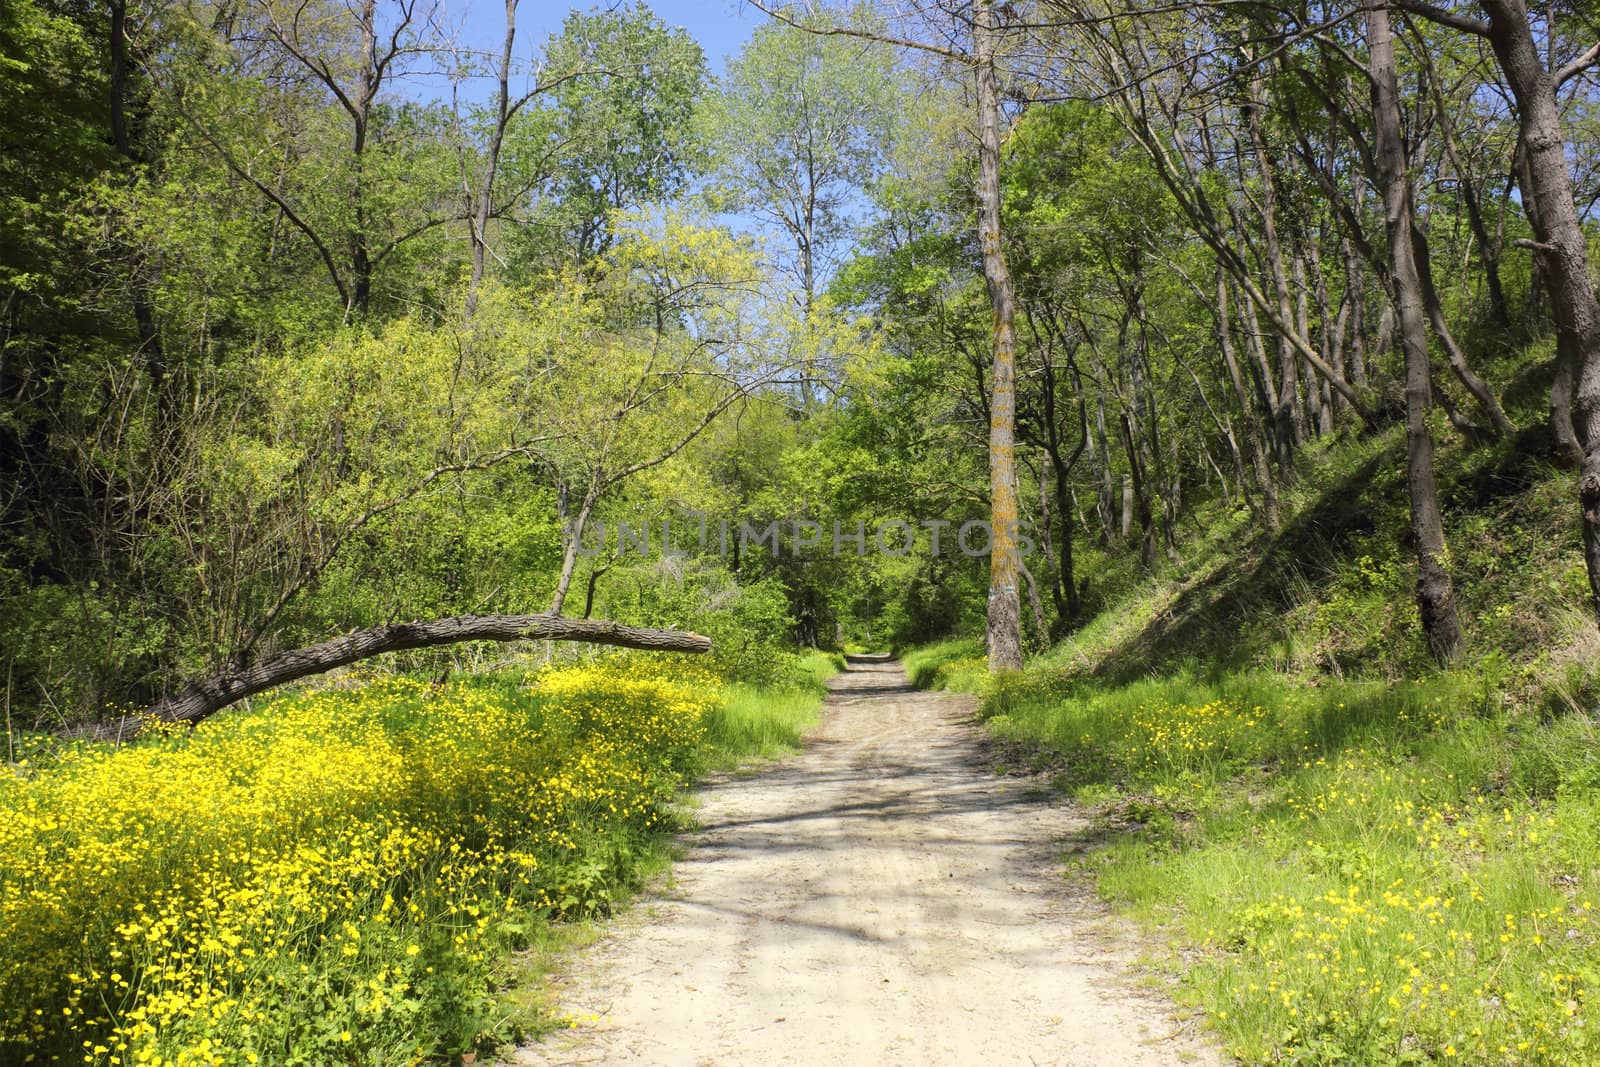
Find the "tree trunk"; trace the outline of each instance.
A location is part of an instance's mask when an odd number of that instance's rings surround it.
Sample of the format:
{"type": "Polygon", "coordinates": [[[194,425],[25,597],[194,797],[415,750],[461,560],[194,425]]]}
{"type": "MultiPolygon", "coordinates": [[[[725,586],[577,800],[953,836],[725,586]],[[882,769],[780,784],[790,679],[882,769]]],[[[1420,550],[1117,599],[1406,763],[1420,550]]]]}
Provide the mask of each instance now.
{"type": "Polygon", "coordinates": [[[505,31],[499,65],[496,71],[495,119],[483,161],[484,170],[477,194],[477,202],[470,205],[471,270],[466,300],[466,313],[469,318],[476,312],[480,288],[487,269],[487,226],[492,213],[492,203],[499,162],[510,115],[509,83],[515,35],[515,21],[519,0],[505,0],[505,31]]]}
{"type": "Polygon", "coordinates": [[[1363,274],[1359,258],[1353,252],[1350,241],[1347,237],[1341,240],[1341,251],[1346,264],[1346,293],[1351,311],[1347,339],[1347,360],[1351,382],[1359,386],[1366,386],[1366,309],[1363,274]]]}
{"type": "Polygon", "coordinates": [[[1268,267],[1275,295],[1278,319],[1288,328],[1279,331],[1278,345],[1279,377],[1275,418],[1281,465],[1287,468],[1292,462],[1293,450],[1305,437],[1304,419],[1298,404],[1297,359],[1287,333],[1295,324],[1289,285],[1277,223],[1277,205],[1276,184],[1272,164],[1260,123],[1260,114],[1265,102],[1260,77],[1251,81],[1251,106],[1248,111],[1247,124],[1262,183],[1262,232],[1268,267]]]}
{"type": "Polygon", "coordinates": [[[1080,373],[1069,348],[1068,369],[1077,398],[1079,440],[1070,457],[1063,455],[1061,433],[1057,411],[1055,370],[1047,355],[1043,368],[1042,381],[1044,425],[1044,450],[1051,469],[1055,510],[1060,519],[1062,529],[1059,545],[1050,545],[1048,503],[1041,477],[1041,507],[1047,553],[1053,546],[1058,550],[1056,582],[1051,589],[1060,625],[1074,625],[1082,609],[1076,583],[1073,550],[1074,522],[1069,493],[1071,471],[1088,446],[1089,431],[1080,373]]]}
{"type": "MultiPolygon", "coordinates": [[[[1319,235],[1313,235],[1307,242],[1307,255],[1311,294],[1318,318],[1318,345],[1324,360],[1342,376],[1346,374],[1341,345],[1344,322],[1332,309],[1321,255],[1319,235]]],[[[1318,413],[1317,428],[1319,436],[1331,435],[1335,427],[1336,398],[1328,382],[1319,379],[1308,370],[1308,387],[1318,392],[1318,413]]]]}
{"type": "Polygon", "coordinates": [[[1122,482],[1120,521],[1120,540],[1126,541],[1131,535],[1134,519],[1134,495],[1133,480],[1131,474],[1124,474],[1122,482]]]}
{"type": "Polygon", "coordinates": [[[142,714],[86,728],[75,735],[128,740],[149,722],[195,724],[246,697],[387,652],[443,646],[471,640],[507,641],[522,640],[579,641],[653,651],[700,653],[711,650],[711,639],[690,632],[631,627],[608,621],[569,619],[548,614],[463,616],[432,621],[389,624],[357,631],[322,643],[279,653],[255,665],[236,667],[192,684],[151,706],[142,714]]]}
{"type": "Polygon", "coordinates": [[[351,302],[346,315],[365,316],[369,308],[374,270],[367,212],[365,173],[365,151],[372,105],[384,76],[377,55],[376,0],[362,0],[358,21],[361,32],[361,50],[357,94],[348,109],[352,120],[352,139],[351,156],[353,179],[351,190],[352,224],[348,236],[351,260],[351,302]]]}
{"type": "Polygon", "coordinates": [[[1160,522],[1165,543],[1171,546],[1171,532],[1168,520],[1168,488],[1162,463],[1162,452],[1158,418],[1147,380],[1148,341],[1142,301],[1142,289],[1135,289],[1129,297],[1130,320],[1137,319],[1139,330],[1138,342],[1129,349],[1128,366],[1131,397],[1130,414],[1123,417],[1123,424],[1127,439],[1144,544],[1141,550],[1148,564],[1153,560],[1156,537],[1157,508],[1160,508],[1160,522]]]}
{"type": "Polygon", "coordinates": [[[1405,367],[1407,474],[1411,503],[1412,527],[1418,554],[1417,602],[1430,651],[1441,665],[1458,662],[1462,653],[1462,637],[1453,596],[1453,584],[1445,567],[1446,551],[1433,462],[1433,444],[1426,417],[1431,403],[1426,329],[1421,288],[1412,242],[1413,207],[1407,170],[1391,31],[1386,0],[1368,0],[1366,15],[1369,41],[1377,164],[1381,182],[1395,302],[1405,367]]]}
{"type": "Polygon", "coordinates": [[[1219,266],[1216,277],[1218,338],[1225,365],[1241,414],[1246,436],[1249,442],[1252,468],[1263,495],[1265,517],[1269,530],[1277,531],[1281,522],[1276,484],[1272,475],[1265,445],[1263,441],[1264,432],[1252,417],[1249,398],[1232,341],[1231,326],[1228,304],[1228,287],[1224,270],[1219,266]]]}
{"type": "Polygon", "coordinates": [[[1139,456],[1140,447],[1130,418],[1125,413],[1120,420],[1130,471],[1124,490],[1124,537],[1130,532],[1130,520],[1136,518],[1140,533],[1140,560],[1148,568],[1154,561],[1156,542],[1154,518],[1149,501],[1146,475],[1139,456]]]}
{"type": "Polygon", "coordinates": [[[1001,114],[994,53],[998,22],[993,0],[978,0],[973,27],[979,122],[979,178],[980,234],[985,278],[993,315],[993,378],[990,401],[991,574],[987,616],[988,669],[992,672],[1014,671],[1022,666],[1021,611],[1018,584],[1020,561],[1016,528],[1018,513],[1014,446],[1015,390],[1014,289],[1001,244],[1000,132],[1001,114]]]}
{"type": "MultiPolygon", "coordinates": [[[[1310,363],[1302,363],[1300,369],[1305,391],[1306,425],[1307,437],[1319,437],[1331,431],[1331,423],[1326,423],[1319,379],[1310,363]]],[[[1312,339],[1310,324],[1308,276],[1303,256],[1297,253],[1293,260],[1293,276],[1296,298],[1296,325],[1299,333],[1309,341],[1312,339]]],[[[1319,322],[1317,344],[1323,359],[1331,365],[1333,361],[1329,357],[1326,344],[1327,319],[1324,315],[1319,322]]]]}
{"type": "Polygon", "coordinates": [[[1294,477],[1292,425],[1287,438],[1279,418],[1283,410],[1280,404],[1278,388],[1267,354],[1265,334],[1261,327],[1255,306],[1247,299],[1241,305],[1247,345],[1250,352],[1259,396],[1265,405],[1266,423],[1264,431],[1269,445],[1278,464],[1280,475],[1286,481],[1294,477]]]}
{"type": "MultiPolygon", "coordinates": [[[[126,0],[113,0],[111,7],[110,49],[111,53],[111,123],[115,148],[130,165],[129,184],[139,179],[135,168],[147,162],[139,137],[149,109],[146,102],[134,99],[133,75],[138,62],[129,53],[126,0]]],[[[172,413],[171,392],[166,381],[168,366],[158,326],[152,293],[156,281],[150,269],[136,254],[132,257],[131,302],[139,345],[139,354],[143,361],[163,424],[169,423],[172,413]]]]}
{"type": "Polygon", "coordinates": [[[1074,519],[1066,470],[1060,464],[1056,464],[1053,489],[1057,512],[1060,516],[1062,531],[1057,547],[1058,556],[1057,615],[1065,625],[1075,625],[1082,608],[1075,572],[1075,564],[1073,551],[1074,519]]]}
{"type": "Polygon", "coordinates": [[[1564,396],[1552,396],[1552,419],[1565,458],[1574,458],[1563,430],[1568,417],[1582,456],[1579,484],[1586,560],[1593,609],[1600,616],[1600,306],[1590,280],[1585,235],[1577,213],[1555,95],[1555,81],[1538,56],[1525,8],[1514,0],[1482,0],[1489,17],[1489,40],[1517,103],[1526,174],[1536,207],[1530,218],[1537,240],[1537,254],[1546,278],[1558,333],[1557,390],[1576,378],[1576,394],[1571,415],[1562,411],[1564,396]]]}
{"type": "Polygon", "coordinates": [[[1094,458],[1098,463],[1099,485],[1096,501],[1096,509],[1102,531],[1102,544],[1108,546],[1118,539],[1119,527],[1116,520],[1117,492],[1114,473],[1111,466],[1108,434],[1106,426],[1105,393],[1106,386],[1098,364],[1095,369],[1096,399],[1095,415],[1094,458]]]}
{"type": "Polygon", "coordinates": [[[1041,642],[1048,642],[1050,633],[1048,621],[1038,590],[1037,582],[1025,562],[1019,562],[1019,572],[1025,581],[1036,634],[1041,642]]]}
{"type": "Polygon", "coordinates": [[[1426,236],[1413,219],[1411,231],[1418,274],[1427,317],[1444,350],[1453,372],[1488,417],[1496,436],[1510,436],[1516,429],[1506,416],[1493,391],[1472,369],[1448,324],[1433,278],[1430,252],[1426,236]]]}
{"type": "MultiPolygon", "coordinates": [[[[599,497],[599,479],[597,475],[591,477],[591,483],[580,506],[577,517],[569,523],[563,533],[566,540],[557,584],[549,610],[550,614],[557,615],[562,611],[576,568],[577,561],[581,551],[582,539],[599,497]]],[[[558,498],[559,518],[564,521],[568,518],[564,506],[565,492],[564,486],[558,498]]]]}

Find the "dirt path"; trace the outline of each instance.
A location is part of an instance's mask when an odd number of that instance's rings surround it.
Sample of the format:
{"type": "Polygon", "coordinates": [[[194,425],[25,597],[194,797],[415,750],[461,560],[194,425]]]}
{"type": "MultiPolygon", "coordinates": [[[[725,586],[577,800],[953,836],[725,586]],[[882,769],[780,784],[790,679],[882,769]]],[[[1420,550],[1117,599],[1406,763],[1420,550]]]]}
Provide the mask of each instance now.
{"type": "Polygon", "coordinates": [[[583,958],[561,992],[565,1010],[587,1022],[540,1045],[519,1050],[519,1064],[1024,1064],[1143,1065],[1222,1062],[1175,1023],[1158,999],[1132,991],[1095,906],[1066,892],[1057,861],[1065,838],[1084,828],[1072,811],[1044,804],[1025,782],[996,778],[984,768],[969,698],[913,691],[898,662],[858,661],[836,680],[821,724],[804,753],[761,774],[724,780],[702,792],[701,824],[664,900],[641,903],[583,958]]]}

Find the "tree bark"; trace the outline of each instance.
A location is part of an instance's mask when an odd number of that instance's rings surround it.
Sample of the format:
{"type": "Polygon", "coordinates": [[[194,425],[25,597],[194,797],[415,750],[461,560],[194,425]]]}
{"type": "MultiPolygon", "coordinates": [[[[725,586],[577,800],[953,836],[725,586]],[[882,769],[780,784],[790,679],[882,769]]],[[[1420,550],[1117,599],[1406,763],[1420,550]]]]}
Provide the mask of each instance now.
{"type": "Polygon", "coordinates": [[[1093,369],[1096,389],[1094,452],[1090,458],[1098,464],[1098,486],[1096,509],[1102,531],[1101,545],[1108,546],[1119,539],[1119,527],[1117,523],[1117,491],[1114,473],[1111,466],[1108,432],[1106,426],[1105,396],[1106,386],[1098,361],[1093,369]]]}
{"type": "MultiPolygon", "coordinates": [[[[1539,57],[1524,5],[1514,0],[1482,0],[1489,17],[1488,38],[1514,96],[1520,120],[1525,167],[1536,207],[1530,218],[1537,240],[1536,251],[1547,281],[1558,333],[1557,386],[1576,378],[1576,393],[1570,417],[1582,457],[1572,457],[1570,443],[1562,440],[1564,459],[1580,458],[1579,498],[1582,510],[1585,553],[1593,610],[1600,616],[1600,306],[1590,280],[1585,234],[1576,209],[1555,94],[1556,81],[1539,57]]],[[[1555,395],[1551,406],[1558,440],[1563,438],[1563,397],[1555,395]]]]}
{"type": "Polygon", "coordinates": [[[351,260],[351,304],[346,313],[364,316],[369,309],[374,269],[366,198],[365,153],[372,105],[383,79],[377,56],[376,0],[362,0],[358,22],[361,33],[361,56],[357,92],[353,106],[348,108],[352,121],[351,161],[353,174],[352,195],[353,222],[348,234],[351,260]]]}
{"type": "Polygon", "coordinates": [[[570,619],[548,614],[523,615],[465,615],[432,621],[389,624],[356,631],[318,644],[282,652],[253,665],[236,667],[189,685],[148,708],[142,715],[128,717],[78,730],[74,735],[127,740],[151,722],[196,724],[243,698],[383,653],[441,646],[472,640],[506,641],[523,640],[579,641],[653,651],[701,653],[711,650],[711,639],[691,632],[631,627],[604,620],[570,619]]]}
{"type": "Polygon", "coordinates": [[[1429,246],[1425,234],[1414,222],[1411,228],[1416,262],[1427,317],[1445,352],[1452,371],[1488,417],[1496,436],[1509,436],[1516,431],[1488,384],[1473,371],[1448,324],[1433,278],[1429,246]]]}
{"type": "MultiPolygon", "coordinates": [[[[1335,314],[1331,305],[1320,247],[1320,235],[1313,234],[1306,242],[1310,292],[1314,302],[1319,324],[1318,343],[1324,360],[1342,376],[1346,374],[1341,345],[1344,322],[1340,315],[1335,314]]],[[[1328,382],[1308,372],[1308,388],[1318,391],[1318,436],[1331,435],[1335,428],[1336,398],[1328,382]]]]}
{"type": "Polygon", "coordinates": [[[1359,258],[1353,252],[1349,238],[1341,239],[1341,250],[1346,266],[1346,296],[1350,309],[1350,321],[1347,336],[1346,360],[1351,381],[1358,386],[1366,386],[1366,300],[1363,275],[1359,258]]]}
{"type": "MultiPolygon", "coordinates": [[[[1052,546],[1058,549],[1056,581],[1051,589],[1060,625],[1074,625],[1082,609],[1076,582],[1073,550],[1074,518],[1070,501],[1070,474],[1089,444],[1088,420],[1080,375],[1070,347],[1067,348],[1067,368],[1077,400],[1079,439],[1070,456],[1063,455],[1063,444],[1057,409],[1055,368],[1048,352],[1042,366],[1041,383],[1043,414],[1043,449],[1050,465],[1056,513],[1060,516],[1062,529],[1059,546],[1049,545],[1049,518],[1047,509],[1042,523],[1047,553],[1052,546]]],[[[1048,503],[1041,480],[1041,505],[1048,503]]]]}
{"type": "Polygon", "coordinates": [[[1279,410],[1278,390],[1267,355],[1265,334],[1260,324],[1256,308],[1247,298],[1240,301],[1240,309],[1258,397],[1264,405],[1265,424],[1263,430],[1266,442],[1278,464],[1281,477],[1288,481],[1294,477],[1292,441],[1280,444],[1280,429],[1277,417],[1279,410]]]}
{"type": "Polygon", "coordinates": [[[1129,476],[1125,483],[1123,512],[1124,538],[1131,532],[1131,520],[1136,517],[1140,533],[1140,557],[1142,565],[1149,567],[1154,561],[1156,542],[1153,513],[1149,503],[1145,472],[1139,456],[1140,448],[1130,416],[1124,414],[1121,418],[1121,428],[1129,465],[1129,476]]]}
{"type": "Polygon", "coordinates": [[[1289,285],[1277,223],[1277,198],[1274,171],[1260,122],[1260,113],[1265,102],[1260,77],[1251,80],[1251,104],[1247,113],[1247,124],[1262,183],[1262,231],[1267,263],[1276,301],[1277,315],[1286,328],[1279,331],[1277,405],[1274,415],[1281,466],[1287,470],[1292,464],[1293,449],[1304,439],[1304,421],[1299,409],[1295,352],[1288,335],[1295,323],[1289,285]]]}
{"type": "Polygon", "coordinates": [[[476,311],[480,288],[486,272],[488,248],[486,231],[492,211],[492,202],[500,157],[511,112],[509,93],[509,82],[515,36],[515,21],[519,0],[505,0],[505,29],[499,65],[496,71],[495,120],[485,151],[480,185],[476,193],[476,203],[468,205],[470,209],[471,269],[465,306],[467,316],[471,317],[476,311]]]}
{"type": "Polygon", "coordinates": [[[1217,320],[1218,340],[1227,373],[1239,406],[1251,452],[1251,464],[1264,501],[1265,518],[1269,529],[1276,532],[1281,523],[1278,495],[1263,440],[1265,428],[1257,428],[1232,340],[1231,320],[1228,305],[1228,287],[1224,270],[1219,265],[1216,276],[1217,320]]]}
{"type": "Polygon", "coordinates": [[[1407,469],[1413,533],[1418,554],[1417,600],[1426,639],[1434,658],[1443,666],[1459,661],[1462,653],[1462,637],[1453,595],[1453,583],[1445,567],[1446,551],[1433,462],[1433,444],[1426,417],[1431,404],[1427,341],[1421,286],[1412,241],[1413,208],[1407,168],[1391,30],[1386,0],[1368,0],[1366,14],[1369,42],[1376,149],[1391,264],[1391,277],[1405,367],[1407,469]]]}
{"type": "Polygon", "coordinates": [[[563,556],[556,589],[553,595],[549,611],[553,615],[561,612],[568,594],[581,550],[583,537],[600,495],[601,480],[598,474],[592,474],[590,483],[581,502],[577,517],[569,522],[565,507],[567,488],[563,483],[558,492],[558,510],[560,520],[565,523],[563,556]]]}
{"type": "Polygon", "coordinates": [[[993,315],[993,380],[991,389],[989,450],[991,506],[990,587],[987,616],[988,667],[991,672],[1014,671],[1022,666],[1021,609],[1018,585],[1020,557],[1016,533],[1018,513],[1015,461],[1015,301],[1012,281],[1001,244],[1000,134],[1001,113],[994,52],[999,23],[993,0],[977,0],[973,26],[979,126],[979,179],[980,233],[985,279],[993,315]]]}
{"type": "MultiPolygon", "coordinates": [[[[1331,423],[1326,422],[1319,378],[1310,364],[1302,362],[1300,370],[1305,392],[1305,432],[1307,437],[1319,437],[1331,431],[1331,423]]],[[[1309,341],[1312,337],[1309,306],[1309,281],[1304,256],[1297,252],[1293,259],[1293,280],[1295,289],[1296,325],[1298,332],[1309,341]]],[[[1327,318],[1323,316],[1319,319],[1317,346],[1325,362],[1332,364],[1326,344],[1327,318]]],[[[1306,243],[1314,244],[1314,239],[1306,243]]]]}
{"type": "MultiPolygon", "coordinates": [[[[140,64],[130,51],[126,0],[113,0],[110,7],[111,121],[114,143],[119,154],[135,169],[148,161],[139,137],[148,112],[148,101],[136,99],[133,78],[140,64]]],[[[171,393],[166,380],[168,365],[151,294],[156,282],[149,267],[134,254],[130,290],[139,348],[163,423],[169,422],[172,411],[171,393]]],[[[130,170],[128,180],[130,185],[137,181],[137,172],[130,170]]]]}
{"type": "Polygon", "coordinates": [[[1131,536],[1134,520],[1134,485],[1132,476],[1124,473],[1122,484],[1120,519],[1120,540],[1127,541],[1131,536]]]}

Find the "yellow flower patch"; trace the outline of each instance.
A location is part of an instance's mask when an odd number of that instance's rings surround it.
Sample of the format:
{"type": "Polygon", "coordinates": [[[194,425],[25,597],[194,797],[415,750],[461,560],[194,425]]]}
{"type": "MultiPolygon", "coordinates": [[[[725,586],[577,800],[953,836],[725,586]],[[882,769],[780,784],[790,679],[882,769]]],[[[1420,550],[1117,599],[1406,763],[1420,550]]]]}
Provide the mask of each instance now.
{"type": "Polygon", "coordinates": [[[122,748],[82,747],[52,764],[0,774],[0,1060],[179,1065],[366,1061],[409,1062],[468,1047],[490,1021],[473,1012],[490,997],[489,965],[535,918],[603,910],[633,851],[670,820],[669,803],[688,774],[716,688],[651,673],[649,664],[623,663],[546,671],[527,683],[469,682],[440,688],[403,680],[283,698],[254,713],[231,712],[187,732],[122,748]]]}

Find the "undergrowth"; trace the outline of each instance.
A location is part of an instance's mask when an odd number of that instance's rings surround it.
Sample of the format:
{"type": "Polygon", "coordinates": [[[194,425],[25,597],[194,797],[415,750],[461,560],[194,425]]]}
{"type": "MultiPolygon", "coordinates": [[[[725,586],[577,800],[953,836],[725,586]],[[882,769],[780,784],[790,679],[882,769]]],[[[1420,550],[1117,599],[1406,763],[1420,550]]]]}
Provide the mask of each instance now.
{"type": "Polygon", "coordinates": [[[905,662],[918,685],[975,691],[1002,760],[1048,773],[1095,817],[1091,846],[1078,861],[1108,898],[1161,933],[1180,997],[1203,1011],[1229,1051],[1249,1064],[1587,1064],[1600,1062],[1600,834],[1600,740],[1593,622],[1584,615],[1585,584],[1569,478],[1544,463],[1547,442],[1536,432],[1480,449],[1450,448],[1441,453],[1440,483],[1469,655],[1467,667],[1440,673],[1428,663],[1415,618],[1398,434],[1392,431],[1325,447],[1286,490],[1283,528],[1256,534],[1244,501],[1211,500],[1176,554],[1143,573],[1095,573],[1097,612],[1062,641],[1036,650],[1024,670],[999,678],[988,675],[981,640],[959,639],[910,651],[905,662]]]}
{"type": "Polygon", "coordinates": [[[736,682],[723,687],[721,698],[705,717],[705,751],[708,765],[723,770],[753,757],[775,757],[797,748],[806,730],[815,723],[826,679],[844,668],[843,657],[836,653],[813,652],[798,659],[786,684],[762,687],[736,682]]]}
{"type": "MultiPolygon", "coordinates": [[[[1097,814],[1096,844],[1083,861],[1102,893],[1168,933],[1183,997],[1206,1011],[1231,1052],[1248,1063],[1385,1064],[1447,1062],[1510,1064],[1599,1063],[1600,951],[1594,908],[1600,900],[1600,748],[1595,717],[1568,712],[1546,721],[1537,711],[1509,708],[1479,674],[1460,673],[1401,683],[1322,680],[1317,686],[1257,670],[1202,678],[1180,673],[1126,684],[1106,683],[1045,666],[986,687],[987,726],[1097,814]]],[[[971,646],[957,642],[913,656],[927,682],[972,686],[971,646]]]]}
{"type": "Polygon", "coordinates": [[[576,936],[573,922],[606,914],[665,859],[665,834],[678,824],[677,796],[700,771],[793,745],[818,708],[821,682],[833,665],[824,657],[797,658],[788,684],[767,691],[732,685],[683,661],[634,655],[533,672],[508,671],[435,685],[397,677],[288,695],[120,749],[86,743],[66,750],[41,748],[0,769],[0,1061],[101,1064],[257,1064],[414,1063],[452,1058],[561,1023],[537,994],[539,962],[576,936]]]}

